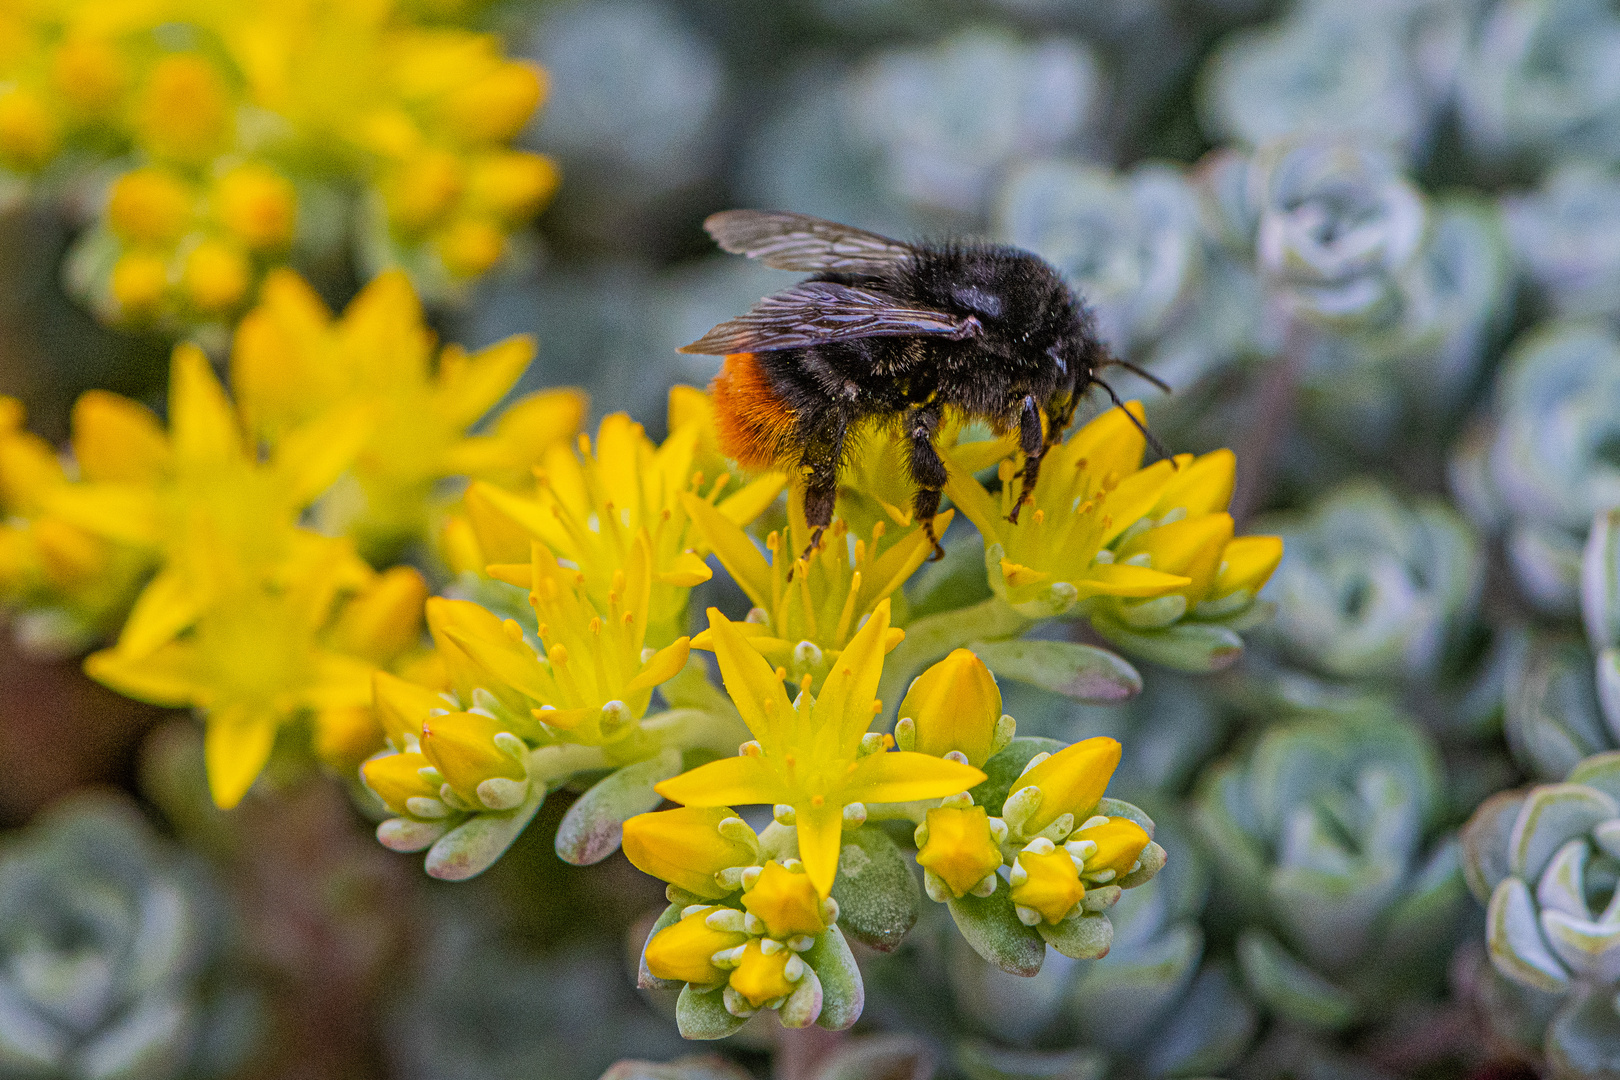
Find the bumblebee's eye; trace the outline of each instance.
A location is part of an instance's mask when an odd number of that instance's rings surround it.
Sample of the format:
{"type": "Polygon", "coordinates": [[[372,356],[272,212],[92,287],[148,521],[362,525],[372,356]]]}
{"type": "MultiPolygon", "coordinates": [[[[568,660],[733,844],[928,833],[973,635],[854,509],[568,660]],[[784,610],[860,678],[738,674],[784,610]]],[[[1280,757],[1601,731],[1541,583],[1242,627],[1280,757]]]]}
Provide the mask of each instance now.
{"type": "Polygon", "coordinates": [[[1061,374],[1067,375],[1067,364],[1061,354],[1058,346],[1055,345],[1050,347],[1046,350],[1048,355],[1056,365],[1061,374]]]}
{"type": "Polygon", "coordinates": [[[1001,298],[975,286],[955,286],[952,290],[952,298],[960,305],[980,314],[990,317],[999,317],[1004,309],[1001,298]]]}

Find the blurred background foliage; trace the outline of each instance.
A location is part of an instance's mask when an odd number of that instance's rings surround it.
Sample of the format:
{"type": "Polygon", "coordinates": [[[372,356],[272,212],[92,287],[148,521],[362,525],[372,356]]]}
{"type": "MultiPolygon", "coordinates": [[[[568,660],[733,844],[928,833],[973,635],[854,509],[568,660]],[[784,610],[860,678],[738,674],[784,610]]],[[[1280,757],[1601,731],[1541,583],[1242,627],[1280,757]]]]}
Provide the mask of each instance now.
{"type": "MultiPolygon", "coordinates": [[[[649,1078],[1026,1078],[1609,1076],[1620,1074],[1619,816],[1611,753],[1620,748],[1620,15],[1612,0],[561,0],[419,0],[402,8],[425,25],[489,30],[548,74],[546,104],[511,146],[555,161],[562,184],[532,224],[517,222],[486,273],[446,274],[397,247],[358,194],[352,221],[313,196],[288,258],[339,308],[381,265],[405,265],[426,288],[430,326],[470,349],[531,332],[539,354],[512,392],[582,386],[596,416],[624,408],[660,435],[670,385],[706,382],[716,362],[673,351],[787,279],[711,250],[700,221],[732,205],[794,209],[901,236],[989,235],[1042,253],[1085,295],[1113,349],[1175,387],[1168,398],[1130,375],[1116,381],[1175,451],[1238,450],[1237,519],[1286,536],[1286,559],[1265,595],[1276,611],[1239,664],[1208,680],[1175,673],[1220,668],[1226,646],[1155,627],[1114,643],[1144,663],[1146,692],[1121,706],[1097,707],[1011,680],[1002,687],[1022,735],[1115,736],[1127,746],[1117,788],[1164,822],[1169,869],[1118,906],[1113,954],[1095,962],[1053,957],[1034,980],[994,971],[942,928],[923,925],[896,954],[862,953],[871,998],[853,1038],[813,1032],[776,1050],[754,1024],[703,1057],[675,1036],[672,1000],[633,989],[635,958],[662,894],[620,858],[578,869],[550,855],[564,800],[550,801],[507,858],[474,884],[444,885],[376,846],[336,780],[303,783],[224,815],[202,793],[200,736],[187,724],[87,683],[74,661],[33,654],[7,637],[0,678],[0,1077],[556,1077],[649,1078]]],[[[32,430],[60,445],[79,392],[103,387],[158,405],[174,335],[206,325],[186,315],[130,321],[106,305],[105,174],[77,186],[25,185],[28,118],[0,88],[0,140],[11,148],[0,234],[0,390],[23,401],[32,430]]],[[[954,571],[946,562],[913,582],[919,604],[954,571]]]]}

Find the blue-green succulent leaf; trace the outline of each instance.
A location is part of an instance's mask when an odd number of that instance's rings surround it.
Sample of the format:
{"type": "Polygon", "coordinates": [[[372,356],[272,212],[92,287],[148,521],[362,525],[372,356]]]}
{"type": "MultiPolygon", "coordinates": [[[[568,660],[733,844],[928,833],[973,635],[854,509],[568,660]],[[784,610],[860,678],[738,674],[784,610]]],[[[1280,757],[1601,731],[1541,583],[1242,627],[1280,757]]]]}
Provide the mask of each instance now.
{"type": "Polygon", "coordinates": [[[1075,911],[1055,925],[1043,921],[1036,926],[1037,931],[1047,944],[1070,959],[1091,960],[1106,956],[1112,944],[1113,930],[1111,922],[1106,914],[1075,911]]]}
{"type": "Polygon", "coordinates": [[[998,677],[1022,682],[1084,702],[1111,703],[1129,699],[1142,691],[1142,678],[1127,661],[1107,650],[1074,642],[1055,640],[1016,639],[990,642],[974,642],[968,646],[998,677]]]}
{"type": "Polygon", "coordinates": [[[1039,971],[1045,958],[1046,942],[1033,928],[1027,926],[1018,919],[1009,889],[998,887],[990,896],[981,898],[970,893],[947,901],[950,913],[963,937],[979,955],[1002,970],[1014,975],[1031,976],[1039,971]]]}
{"type": "Polygon", "coordinates": [[[830,894],[839,906],[839,928],[865,945],[886,953],[897,948],[918,919],[920,908],[920,890],[910,863],[884,831],[875,825],[843,831],[837,876],[830,894]]]}
{"type": "Polygon", "coordinates": [[[1189,622],[1154,630],[1138,630],[1098,613],[1091,616],[1092,626],[1104,637],[1129,655],[1180,671],[1197,674],[1208,674],[1230,667],[1241,655],[1244,645],[1243,639],[1233,630],[1221,625],[1189,622]]]}
{"type": "Polygon", "coordinates": [[[818,934],[810,950],[804,954],[804,959],[822,982],[822,1006],[816,1022],[819,1026],[832,1030],[846,1030],[858,1020],[864,1007],[865,992],[860,970],[846,940],[836,925],[818,934]]]}
{"type": "Polygon", "coordinates": [[[470,879],[494,864],[529,824],[545,800],[547,792],[544,784],[531,782],[529,792],[523,803],[510,811],[478,813],[435,842],[429,850],[424,862],[425,871],[431,876],[445,880],[460,881],[470,879]]]}
{"type": "Polygon", "coordinates": [[[1548,947],[1542,935],[1530,890],[1519,877],[1504,879],[1497,887],[1487,908],[1487,947],[1493,963],[1502,974],[1515,981],[1547,993],[1560,993],[1569,985],[1569,973],[1548,947]]]}
{"type": "Polygon", "coordinates": [[[1260,1018],[1256,1007],[1243,993],[1225,965],[1206,965],[1199,973],[1186,995],[1156,1028],[1154,1037],[1142,1053],[1141,1063],[1147,1075],[1157,1077],[1219,1076],[1240,1058],[1255,1037],[1260,1018]]]}
{"type": "Polygon", "coordinates": [[[1558,850],[1569,840],[1587,834],[1600,822],[1620,816],[1620,804],[1606,794],[1583,785],[1563,783],[1542,785],[1532,790],[1521,809],[1510,837],[1510,868],[1513,875],[1526,881],[1537,880],[1558,850]]]}
{"type": "Polygon", "coordinates": [[[668,747],[652,758],[620,767],[598,781],[572,804],[559,825],[555,842],[556,853],[563,861],[576,865],[590,865],[605,859],[620,847],[624,824],[629,818],[656,808],[664,799],[653,789],[654,785],[682,772],[682,755],[678,748],[668,747]]]}
{"type": "Polygon", "coordinates": [[[1354,997],[1293,957],[1284,947],[1262,930],[1250,927],[1239,937],[1237,955],[1246,982],[1255,995],[1277,1012],[1294,1020],[1314,1027],[1340,1029],[1354,1022],[1359,1008],[1354,997]]]}
{"type": "Polygon", "coordinates": [[[719,989],[701,991],[688,984],[680,993],[676,1006],[676,1022],[682,1037],[693,1040],[713,1040],[727,1037],[740,1029],[747,1020],[735,1016],[726,1009],[723,998],[723,991],[719,989]]]}

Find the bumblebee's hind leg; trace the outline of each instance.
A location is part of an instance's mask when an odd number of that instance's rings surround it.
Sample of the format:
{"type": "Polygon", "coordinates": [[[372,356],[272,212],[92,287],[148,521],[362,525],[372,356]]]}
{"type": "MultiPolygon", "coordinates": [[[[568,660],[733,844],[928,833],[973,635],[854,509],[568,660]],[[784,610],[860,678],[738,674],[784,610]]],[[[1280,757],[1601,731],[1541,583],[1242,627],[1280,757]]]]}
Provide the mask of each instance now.
{"type": "Polygon", "coordinates": [[[1019,423],[1019,435],[1020,449],[1025,453],[1025,464],[1019,474],[1021,485],[1018,499],[1007,519],[1011,523],[1017,524],[1022,506],[1032,501],[1046,447],[1046,443],[1043,437],[1041,415],[1033,397],[1026,397],[1022,404],[1019,423]]]}
{"type": "Polygon", "coordinates": [[[836,500],[839,466],[842,459],[845,425],[841,420],[830,420],[819,426],[805,447],[800,460],[806,472],[803,494],[803,507],[807,524],[812,528],[810,542],[799,558],[807,558],[819,548],[825,530],[831,523],[836,500]]]}
{"type": "Polygon", "coordinates": [[[937,561],[944,557],[945,552],[935,532],[933,522],[938,510],[947,476],[946,470],[934,444],[941,415],[939,403],[929,403],[910,410],[905,416],[905,428],[910,444],[908,468],[916,489],[913,500],[913,515],[922,522],[926,536],[933,546],[929,561],[937,561]]]}

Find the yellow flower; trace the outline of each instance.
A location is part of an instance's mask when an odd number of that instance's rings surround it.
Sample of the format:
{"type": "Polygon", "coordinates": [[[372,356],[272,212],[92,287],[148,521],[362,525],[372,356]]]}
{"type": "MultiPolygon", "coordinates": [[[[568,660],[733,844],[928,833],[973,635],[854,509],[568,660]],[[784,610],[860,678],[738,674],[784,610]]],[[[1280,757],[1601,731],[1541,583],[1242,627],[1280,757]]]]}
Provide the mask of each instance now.
{"type": "Polygon", "coordinates": [[[114,181],[109,191],[106,213],[109,229],[121,240],[129,244],[171,247],[190,226],[195,195],[181,178],[168,170],[147,166],[127,172],[114,181]]]}
{"type": "Polygon", "coordinates": [[[801,935],[814,936],[827,927],[821,899],[806,873],[791,871],[775,860],[768,861],[751,887],[747,887],[742,898],[743,909],[760,919],[769,937],[781,940],[801,935]]]}
{"type": "Polygon", "coordinates": [[[1102,884],[1129,873],[1151,840],[1149,834],[1135,822],[1123,817],[1109,817],[1105,819],[1092,819],[1071,834],[1065,846],[1071,855],[1081,860],[1083,875],[1102,884]]]}
{"type": "Polygon", "coordinates": [[[739,756],[711,762],[656,786],[658,793],[690,807],[746,803],[783,804],[793,809],[801,860],[819,895],[827,896],[836,873],[845,808],[856,803],[905,801],[940,797],[968,789],[984,779],[985,773],[965,764],[908,752],[859,753],[862,739],[880,704],[874,699],[889,629],[889,603],[884,600],[845,648],[816,698],[802,688],[795,704],[788,699],[782,669],[773,670],[734,623],[715,609],[709,609],[710,628],[725,687],[758,742],[746,744],[739,756]]]}
{"type": "Polygon", "coordinates": [[[651,583],[650,560],[645,539],[639,538],[609,588],[606,600],[599,608],[585,590],[581,572],[565,567],[545,546],[535,542],[531,565],[512,583],[529,586],[542,653],[537,654],[514,621],[502,622],[478,605],[466,601],[430,600],[428,617],[449,665],[458,697],[468,704],[474,687],[485,689],[521,716],[532,718],[563,741],[603,747],[613,761],[623,762],[642,759],[656,747],[654,736],[640,726],[654,689],[684,668],[690,644],[683,636],[660,651],[644,651],[651,583]]]}
{"type": "Polygon", "coordinates": [[[218,315],[236,307],[246,297],[251,281],[252,270],[244,253],[231,243],[211,238],[200,241],[186,254],[181,275],[181,284],[189,304],[199,312],[218,315]]]}
{"type": "Polygon", "coordinates": [[[1013,736],[1011,720],[1003,717],[1001,693],[993,675],[978,656],[967,649],[956,649],[913,681],[899,707],[896,736],[901,748],[941,757],[949,753],[960,753],[970,765],[981,766],[1013,736]]]}
{"type": "MultiPolygon", "coordinates": [[[[1113,409],[1086,425],[1044,457],[1032,504],[1022,507],[1017,525],[1008,521],[1020,488],[1011,459],[1000,465],[1002,489],[999,498],[990,494],[947,450],[947,494],[979,530],[985,541],[993,587],[1018,609],[1032,615],[1059,614],[1077,601],[1095,596],[1156,597],[1191,584],[1190,578],[1115,560],[1108,546],[1134,523],[1151,512],[1177,471],[1169,460],[1140,468],[1146,441],[1122,409],[1113,409]]],[[[1133,402],[1129,407],[1139,416],[1141,408],[1133,402]]]]}
{"type": "Polygon", "coordinates": [[[1085,888],[1080,879],[1078,867],[1069,853],[1045,840],[1037,840],[1018,854],[1011,876],[1011,896],[1020,919],[1031,926],[1042,920],[1050,924],[1060,923],[1085,896],[1085,888]]]}
{"type": "Polygon", "coordinates": [[[242,164],[226,173],[216,182],[213,193],[216,214],[220,222],[239,242],[254,250],[278,250],[291,243],[296,225],[297,203],[292,183],[266,164],[242,164]]]}
{"type": "Polygon", "coordinates": [[[190,633],[150,649],[132,650],[121,646],[97,652],[86,660],[85,669],[93,678],[128,696],[168,707],[193,707],[206,715],[205,757],[210,789],[216,803],[226,810],[236,805],[267,763],[278,729],[299,716],[327,707],[364,706],[370,703],[372,664],[325,647],[319,637],[350,564],[340,542],[327,540],[325,557],[311,561],[298,577],[277,588],[248,584],[213,597],[204,610],[190,619],[190,633]]]}
{"type": "Polygon", "coordinates": [[[254,451],[204,354],[185,344],[173,353],[169,399],[170,427],[166,440],[139,418],[140,411],[105,407],[110,395],[76,417],[75,448],[83,461],[125,462],[53,493],[48,512],[104,539],[148,551],[160,559],[163,567],[140,595],[119,639],[119,649],[125,656],[148,652],[174,637],[222,596],[261,587],[267,580],[306,572],[309,562],[337,558],[340,575],[359,585],[371,572],[351,552],[297,526],[299,515],[346,467],[366,434],[362,416],[338,411],[288,433],[271,456],[263,461],[254,451]]]}
{"type": "Polygon", "coordinates": [[[0,93],[0,163],[24,173],[40,169],[53,158],[60,144],[61,135],[57,121],[38,96],[25,89],[13,88],[0,93]]]}
{"type": "Polygon", "coordinates": [[[508,472],[531,464],[543,446],[568,438],[584,405],[566,392],[544,396],[541,401],[567,400],[561,408],[535,409],[533,398],[517,402],[518,416],[499,425],[493,435],[467,435],[467,431],[507,393],[526,368],[534,352],[531,340],[516,336],[471,356],[453,345],[441,351],[435,365],[433,341],[414,291],[403,274],[381,274],[353,300],[340,319],[334,319],[311,289],[291,271],[277,271],[267,277],[260,304],[241,320],[232,355],[232,376],[252,431],[274,442],[294,425],[338,407],[365,408],[373,422],[353,468],[358,490],[354,498],[327,500],[328,523],[352,532],[369,547],[386,547],[426,531],[434,486],[448,476],[508,472]]]}
{"type": "Polygon", "coordinates": [[[1100,736],[1083,740],[1050,755],[1037,755],[1011,787],[1003,815],[1011,827],[1025,836],[1033,836],[1068,815],[1071,829],[1095,808],[1121,758],[1122,745],[1112,738],[1100,736]]]}
{"type": "Polygon", "coordinates": [[[1002,865],[1003,856],[992,835],[986,809],[981,806],[931,808],[927,811],[925,821],[926,836],[916,856],[918,864],[944,882],[954,896],[960,897],[980,886],[1002,865]]]}
{"type": "Polygon", "coordinates": [[[715,875],[730,868],[753,865],[759,848],[751,829],[728,807],[685,807],[637,815],[624,823],[622,845],[627,859],[643,872],[670,883],[693,895],[708,899],[719,899],[736,890],[718,882],[715,875]]]}
{"type": "Polygon", "coordinates": [[[151,252],[135,251],[123,255],[114,263],[109,282],[110,294],[119,314],[128,318],[145,318],[155,315],[163,300],[169,284],[168,266],[162,257],[151,252]]]}
{"type": "MultiPolygon", "coordinates": [[[[890,598],[931,553],[932,546],[920,525],[884,546],[887,529],[882,521],[874,526],[871,541],[857,538],[851,546],[844,522],[834,519],[819,549],[806,559],[789,556],[805,549],[810,535],[799,500],[789,498],[789,533],[773,531],[766,538],[769,562],[737,523],[691,494],[683,497],[693,521],[724,566],[764,616],[761,622],[748,621],[740,631],[769,662],[788,668],[795,676],[809,675],[816,685],[833,665],[863,621],[890,598]]],[[[699,648],[711,648],[712,634],[700,634],[693,642],[699,648]]],[[[936,518],[936,527],[942,531],[952,518],[950,510],[936,518]]],[[[885,643],[885,653],[904,636],[896,629],[885,643]]]]}
{"type": "Polygon", "coordinates": [[[709,925],[707,917],[715,912],[729,910],[721,907],[702,907],[654,935],[647,943],[644,954],[649,972],[657,978],[703,986],[711,986],[726,982],[729,974],[714,964],[713,958],[716,953],[742,945],[748,941],[748,935],[740,931],[717,929],[709,925]]]}
{"type": "Polygon", "coordinates": [[[373,674],[372,707],[385,738],[396,751],[418,748],[423,721],[435,710],[447,710],[457,703],[433,689],[380,670],[373,674]]]}
{"type": "Polygon", "coordinates": [[[135,110],[134,125],[137,138],[154,157],[192,165],[199,164],[223,150],[234,126],[234,100],[215,64],[195,53],[175,53],[159,59],[150,71],[135,110]]]}
{"type": "MultiPolygon", "coordinates": [[[[560,444],[551,447],[537,471],[538,492],[528,499],[483,483],[470,486],[466,503],[481,502],[581,569],[593,599],[603,597],[638,536],[646,535],[655,575],[650,599],[651,641],[672,640],[685,625],[686,598],[692,586],[709,579],[711,572],[702,559],[711,542],[703,522],[714,517],[738,529],[772,503],[785,481],[779,474],[767,474],[720,498],[731,482],[724,474],[710,483],[691,469],[701,430],[697,424],[682,425],[657,447],[626,414],[616,413],[603,418],[594,447],[583,434],[579,439],[579,454],[560,444]]],[[[499,538],[491,537],[487,552],[495,556],[499,538]]]]}
{"type": "Polygon", "coordinates": [[[730,975],[729,987],[756,1008],[774,1000],[788,996],[795,990],[795,981],[788,978],[789,965],[796,959],[796,954],[786,948],[765,953],[763,940],[756,939],[748,942],[730,975]]]}
{"type": "Polygon", "coordinates": [[[1279,564],[1283,553],[1282,538],[1274,536],[1247,536],[1236,538],[1227,544],[1223,552],[1223,559],[1212,593],[1212,599],[1216,601],[1242,593],[1251,598],[1259,593],[1279,564]]]}

